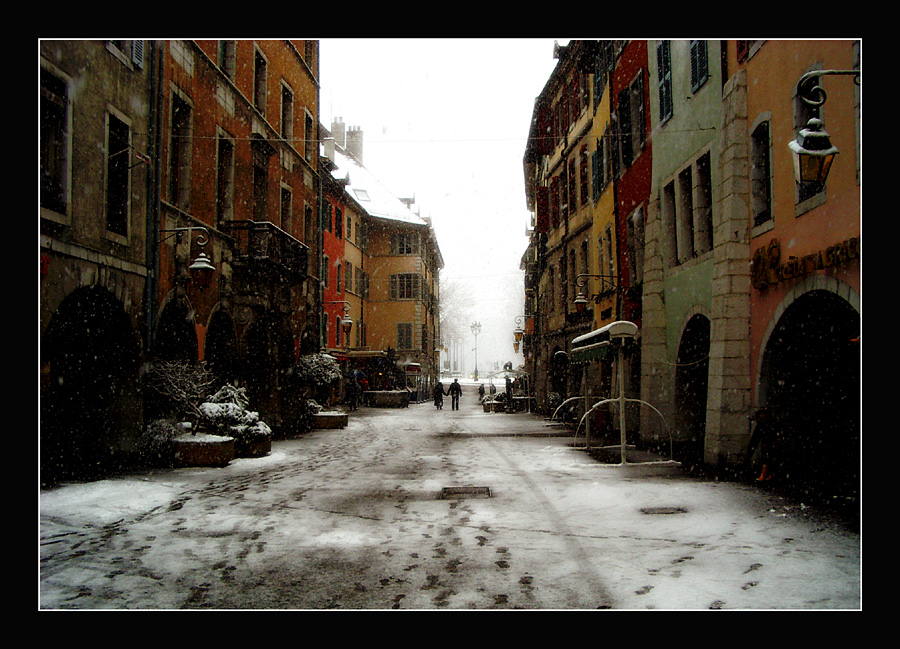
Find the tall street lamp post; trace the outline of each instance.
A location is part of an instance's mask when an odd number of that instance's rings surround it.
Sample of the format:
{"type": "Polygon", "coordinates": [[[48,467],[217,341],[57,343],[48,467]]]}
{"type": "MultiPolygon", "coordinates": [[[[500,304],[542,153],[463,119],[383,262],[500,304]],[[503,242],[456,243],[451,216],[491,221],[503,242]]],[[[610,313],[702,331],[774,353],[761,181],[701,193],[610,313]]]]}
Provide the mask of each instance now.
{"type": "Polygon", "coordinates": [[[475,338],[475,361],[474,378],[477,382],[478,378],[477,355],[477,338],[481,330],[481,324],[476,321],[471,326],[471,330],[475,338]]]}

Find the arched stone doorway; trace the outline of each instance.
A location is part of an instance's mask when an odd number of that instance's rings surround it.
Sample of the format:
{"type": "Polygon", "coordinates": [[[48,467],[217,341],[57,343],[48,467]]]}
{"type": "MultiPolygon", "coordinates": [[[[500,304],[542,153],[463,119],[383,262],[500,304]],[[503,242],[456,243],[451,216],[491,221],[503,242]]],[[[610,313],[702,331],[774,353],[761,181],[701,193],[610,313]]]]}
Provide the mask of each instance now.
{"type": "Polygon", "coordinates": [[[568,354],[557,345],[553,350],[551,357],[550,368],[550,383],[551,391],[557,393],[561,399],[567,397],[567,383],[569,363],[568,354]]]}
{"type": "Polygon", "coordinates": [[[675,375],[675,398],[674,427],[682,462],[696,465],[702,463],[705,443],[710,341],[710,321],[705,315],[696,314],[689,319],[682,333],[677,355],[675,375]]]}
{"type": "Polygon", "coordinates": [[[288,386],[288,371],[296,361],[295,347],[288,317],[277,313],[266,313],[255,320],[246,331],[244,339],[243,368],[243,376],[252,408],[260,413],[260,417],[273,429],[281,424],[282,402],[282,390],[288,386]]]}
{"type": "Polygon", "coordinates": [[[41,351],[46,375],[41,404],[41,459],[42,481],[48,483],[70,477],[95,477],[116,469],[117,462],[136,449],[142,424],[142,412],[138,374],[140,363],[140,345],[123,305],[105,288],[93,286],[78,289],[63,300],[47,328],[41,351]]]}
{"type": "Polygon", "coordinates": [[[239,365],[238,348],[235,325],[233,320],[225,309],[217,308],[211,316],[206,334],[204,356],[207,368],[214,375],[217,389],[227,383],[236,384],[239,373],[239,365]]]}
{"type": "Polygon", "coordinates": [[[198,342],[193,310],[184,298],[173,297],[165,305],[158,321],[154,353],[157,360],[194,362],[198,360],[198,342]]]}
{"type": "Polygon", "coordinates": [[[787,305],[766,341],[760,375],[760,400],[770,411],[783,437],[780,455],[783,479],[795,490],[810,497],[857,499],[859,492],[860,436],[860,319],[858,311],[846,300],[832,291],[817,289],[802,294],[787,305]]]}

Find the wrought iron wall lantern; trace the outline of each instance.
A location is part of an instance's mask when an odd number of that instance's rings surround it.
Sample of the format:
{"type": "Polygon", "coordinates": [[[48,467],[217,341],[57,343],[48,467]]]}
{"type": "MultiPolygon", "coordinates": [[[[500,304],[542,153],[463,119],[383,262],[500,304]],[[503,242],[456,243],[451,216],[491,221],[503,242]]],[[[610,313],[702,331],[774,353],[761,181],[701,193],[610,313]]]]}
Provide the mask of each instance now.
{"type": "Polygon", "coordinates": [[[515,318],[516,326],[514,333],[514,352],[518,354],[519,347],[525,332],[523,328],[524,319],[532,317],[528,315],[522,315],[515,318]]]}
{"type": "MultiPolygon", "coordinates": [[[[188,267],[191,275],[200,289],[206,289],[209,285],[213,276],[215,275],[216,268],[209,256],[202,251],[198,255],[188,267]]],[[[209,232],[207,228],[202,226],[190,226],[186,227],[160,230],[160,233],[170,233],[165,237],[160,240],[160,244],[174,236],[176,236],[179,243],[182,241],[185,233],[196,231],[198,232],[195,243],[202,248],[209,242],[210,238],[209,232]]]]}
{"type": "Polygon", "coordinates": [[[353,322],[349,315],[351,308],[349,301],[329,301],[324,304],[343,304],[344,316],[341,321],[341,326],[342,330],[345,335],[345,341],[352,330],[353,322]]]}
{"type": "MultiPolygon", "coordinates": [[[[824,184],[836,155],[840,152],[831,142],[822,120],[818,118],[811,118],[805,128],[801,129],[797,138],[788,144],[793,156],[796,183],[817,183],[824,184]]],[[[860,85],[860,70],[814,70],[803,75],[797,85],[799,97],[802,101],[811,106],[822,106],[828,98],[823,88],[814,82],[818,77],[828,75],[843,75],[854,76],[855,85],[860,85]]]]}
{"type": "Polygon", "coordinates": [[[590,300],[598,304],[600,299],[611,292],[618,292],[620,289],[618,277],[608,275],[586,274],[579,274],[575,280],[576,286],[580,289],[574,301],[577,313],[583,313],[590,300]],[[589,278],[601,279],[601,290],[597,294],[591,295],[589,299],[583,290],[589,278]],[[604,291],[604,287],[608,287],[604,291]]]}

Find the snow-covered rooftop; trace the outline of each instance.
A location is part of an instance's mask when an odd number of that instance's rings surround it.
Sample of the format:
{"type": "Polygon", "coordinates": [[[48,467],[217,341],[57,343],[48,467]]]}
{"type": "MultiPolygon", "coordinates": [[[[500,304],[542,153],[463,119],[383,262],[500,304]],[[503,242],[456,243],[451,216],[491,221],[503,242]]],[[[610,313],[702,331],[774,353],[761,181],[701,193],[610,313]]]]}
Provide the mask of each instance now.
{"type": "Polygon", "coordinates": [[[338,181],[347,182],[346,191],[352,197],[373,217],[393,220],[416,225],[428,226],[428,222],[410,210],[404,202],[392,194],[388,188],[383,185],[373,173],[355,159],[336,148],[333,161],[336,168],[331,171],[332,176],[338,181]]]}

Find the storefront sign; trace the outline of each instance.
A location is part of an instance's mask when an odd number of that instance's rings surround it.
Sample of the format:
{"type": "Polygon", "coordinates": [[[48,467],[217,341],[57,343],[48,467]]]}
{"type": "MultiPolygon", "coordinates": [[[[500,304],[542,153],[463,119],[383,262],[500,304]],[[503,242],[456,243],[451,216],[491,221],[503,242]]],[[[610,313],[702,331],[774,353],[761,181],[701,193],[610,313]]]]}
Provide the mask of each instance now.
{"type": "Polygon", "coordinates": [[[760,290],[783,281],[811,274],[828,267],[841,265],[859,257],[859,238],[855,237],[810,254],[799,257],[790,256],[785,262],[781,258],[780,242],[773,238],[768,245],[758,248],[753,256],[751,267],[751,281],[754,288],[760,290]]]}

